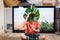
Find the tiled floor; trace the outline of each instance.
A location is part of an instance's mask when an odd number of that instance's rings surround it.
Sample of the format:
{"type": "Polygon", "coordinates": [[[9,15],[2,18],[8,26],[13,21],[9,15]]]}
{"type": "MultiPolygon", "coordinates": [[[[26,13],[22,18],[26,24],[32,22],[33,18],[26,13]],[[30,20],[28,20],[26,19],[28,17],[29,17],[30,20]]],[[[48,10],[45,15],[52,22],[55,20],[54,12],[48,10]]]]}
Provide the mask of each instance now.
{"type": "MultiPolygon", "coordinates": [[[[21,40],[20,37],[20,33],[6,33],[8,34],[3,34],[3,36],[4,36],[2,40],[21,40]]],[[[60,35],[52,34],[46,33],[41,34],[39,35],[43,35],[43,34],[46,36],[46,40],[60,40],[60,35]]],[[[0,38],[1,40],[1,36],[0,38]]]]}

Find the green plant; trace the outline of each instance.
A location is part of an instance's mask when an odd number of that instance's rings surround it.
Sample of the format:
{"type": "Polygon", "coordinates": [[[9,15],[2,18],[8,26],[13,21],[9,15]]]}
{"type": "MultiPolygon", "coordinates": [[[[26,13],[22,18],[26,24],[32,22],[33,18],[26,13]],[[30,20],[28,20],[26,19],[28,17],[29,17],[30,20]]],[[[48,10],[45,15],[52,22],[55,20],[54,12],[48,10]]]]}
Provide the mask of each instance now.
{"type": "MultiPolygon", "coordinates": [[[[27,18],[25,17],[29,14],[27,13],[33,12],[34,13],[34,17],[32,21],[37,21],[38,20],[40,15],[39,10],[34,6],[36,5],[32,5],[28,7],[27,8],[25,11],[25,12],[23,16],[25,20],[27,18]]],[[[30,20],[29,18],[28,21],[30,20]]]]}
{"type": "Polygon", "coordinates": [[[45,30],[43,31],[47,30],[46,31],[48,30],[49,31],[53,30],[53,27],[46,21],[44,22],[42,22],[40,26],[40,30],[45,30]]]}

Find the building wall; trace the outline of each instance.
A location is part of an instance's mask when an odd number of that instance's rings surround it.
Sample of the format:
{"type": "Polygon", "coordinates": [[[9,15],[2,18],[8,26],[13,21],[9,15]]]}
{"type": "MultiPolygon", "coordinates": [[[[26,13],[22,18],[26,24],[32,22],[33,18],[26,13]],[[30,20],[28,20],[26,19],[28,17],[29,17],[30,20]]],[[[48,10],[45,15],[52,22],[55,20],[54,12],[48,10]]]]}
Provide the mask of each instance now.
{"type": "Polygon", "coordinates": [[[0,33],[4,32],[4,9],[3,0],[0,0],[0,33]]]}
{"type": "Polygon", "coordinates": [[[8,32],[7,28],[7,24],[12,24],[12,8],[4,8],[4,16],[5,28],[5,32],[7,30],[8,32]]]}

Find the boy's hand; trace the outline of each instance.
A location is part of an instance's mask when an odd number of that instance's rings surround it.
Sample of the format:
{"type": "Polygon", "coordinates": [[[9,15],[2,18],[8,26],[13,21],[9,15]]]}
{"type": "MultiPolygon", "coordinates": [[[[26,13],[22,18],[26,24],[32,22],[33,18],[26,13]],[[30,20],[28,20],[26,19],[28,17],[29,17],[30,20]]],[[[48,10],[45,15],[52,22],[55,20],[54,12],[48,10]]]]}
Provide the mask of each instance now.
{"type": "Polygon", "coordinates": [[[35,25],[31,25],[32,30],[36,32],[39,32],[39,29],[35,29],[34,26],[35,25]]]}
{"type": "Polygon", "coordinates": [[[27,21],[29,17],[29,16],[31,13],[31,12],[27,15],[26,20],[27,21]]]}

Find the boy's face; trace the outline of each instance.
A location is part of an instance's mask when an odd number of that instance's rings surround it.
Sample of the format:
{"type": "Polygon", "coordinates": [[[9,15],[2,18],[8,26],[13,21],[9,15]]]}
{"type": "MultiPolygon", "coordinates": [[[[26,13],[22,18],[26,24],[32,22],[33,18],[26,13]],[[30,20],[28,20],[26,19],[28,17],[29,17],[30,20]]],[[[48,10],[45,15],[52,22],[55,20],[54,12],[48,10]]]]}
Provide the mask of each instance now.
{"type": "Polygon", "coordinates": [[[33,17],[28,18],[30,19],[29,22],[33,22],[33,17]]]}
{"type": "Polygon", "coordinates": [[[28,20],[29,22],[33,22],[34,18],[34,14],[32,12],[29,16],[28,20]]]}

